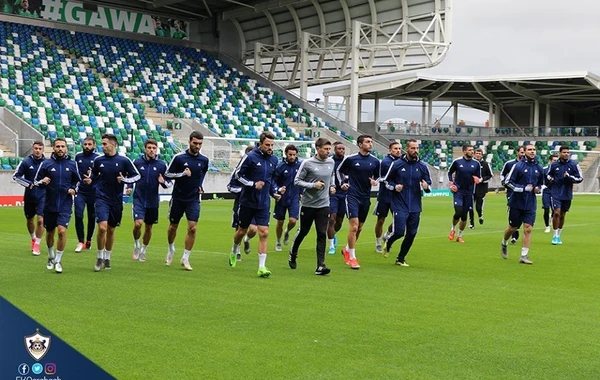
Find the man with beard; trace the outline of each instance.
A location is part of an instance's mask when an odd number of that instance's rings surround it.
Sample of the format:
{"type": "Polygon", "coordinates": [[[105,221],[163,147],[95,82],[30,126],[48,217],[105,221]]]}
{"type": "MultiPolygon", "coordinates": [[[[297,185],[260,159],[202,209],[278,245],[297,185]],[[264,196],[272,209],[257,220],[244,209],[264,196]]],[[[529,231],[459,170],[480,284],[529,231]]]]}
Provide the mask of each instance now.
{"type": "MultiPolygon", "coordinates": [[[[391,202],[392,192],[386,187],[385,183],[380,182],[376,206],[374,212],[378,219],[375,226],[376,248],[376,253],[383,253],[382,243],[384,244],[388,237],[388,233],[391,232],[392,227],[391,224],[384,235],[383,232],[383,227],[386,218],[391,209],[391,202]]],[[[400,158],[402,152],[400,143],[394,141],[389,144],[389,154],[382,159],[380,169],[380,178],[386,175],[394,161],[400,158]]]]}
{"type": "MultiPolygon", "coordinates": [[[[480,148],[476,148],[474,154],[474,158],[481,164],[481,169],[482,181],[475,185],[475,209],[477,212],[479,220],[479,224],[483,224],[484,222],[483,210],[485,197],[488,191],[488,185],[493,175],[492,171],[487,161],[483,159],[483,150],[480,148]]],[[[473,229],[475,228],[474,217],[474,209],[469,210],[470,223],[469,228],[473,229]]]]}
{"type": "Polygon", "coordinates": [[[173,185],[170,179],[165,179],[166,167],[166,163],[162,160],[157,158],[157,153],[158,145],[155,139],[149,139],[144,142],[145,154],[133,162],[141,177],[134,187],[130,184],[127,185],[127,195],[131,193],[133,187],[133,210],[134,226],[133,231],[134,247],[131,259],[146,262],[146,253],[147,247],[152,236],[152,225],[158,223],[160,198],[159,193],[159,185],[165,189],[173,185]],[[140,244],[141,230],[142,224],[145,225],[144,233],[142,242],[140,244]]]}
{"type": "Polygon", "coordinates": [[[27,227],[31,240],[31,252],[36,256],[40,255],[40,244],[44,229],[43,213],[45,200],[45,188],[34,186],[35,176],[41,164],[45,158],[43,154],[44,148],[43,142],[39,141],[35,141],[32,146],[32,154],[21,161],[13,176],[13,180],[19,184],[25,187],[24,198],[24,211],[27,227]],[[33,221],[37,215],[37,222],[33,221]]]}
{"type": "Polygon", "coordinates": [[[262,132],[259,138],[259,145],[253,150],[243,157],[234,174],[235,179],[239,181],[244,187],[240,195],[239,219],[239,225],[233,237],[233,244],[229,260],[229,266],[236,267],[236,256],[243,238],[246,234],[251,223],[257,226],[259,238],[258,249],[258,276],[262,278],[270,277],[271,273],[266,266],[270,215],[270,196],[277,200],[281,199],[281,193],[285,193],[285,189],[277,189],[274,182],[274,175],[277,164],[277,159],[273,154],[273,149],[275,137],[272,132],[262,132]]]}
{"type": "Polygon", "coordinates": [[[506,186],[513,191],[509,199],[509,224],[505,231],[501,244],[501,254],[504,259],[508,259],[508,240],[511,236],[522,224],[524,224],[521,254],[519,263],[529,265],[533,264],[528,255],[531,241],[531,235],[536,217],[537,205],[536,194],[540,194],[543,183],[543,169],[536,159],[536,147],[532,144],[524,145],[525,158],[520,161],[513,166],[505,179],[506,186]]]}
{"type": "Polygon", "coordinates": [[[417,234],[422,210],[422,191],[430,192],[431,178],[427,165],[419,160],[419,144],[415,139],[407,140],[406,155],[394,162],[383,180],[389,190],[393,191],[391,207],[393,216],[392,232],[383,251],[386,258],[394,242],[404,236],[399,253],[396,260],[396,265],[409,267],[405,260],[417,234]]]}
{"type": "Polygon", "coordinates": [[[48,249],[48,257],[47,270],[54,269],[56,273],[62,273],[62,256],[66,245],[67,229],[71,216],[73,204],[73,197],[76,192],[77,185],[80,180],[76,165],[67,154],[66,140],[62,138],[56,138],[53,144],[53,153],[50,158],[41,164],[36,175],[36,185],[46,187],[46,198],[44,210],[44,226],[46,230],[46,241],[48,249]],[[54,245],[54,236],[58,228],[58,238],[55,254],[54,245]]]}
{"type": "Polygon", "coordinates": [[[282,233],[284,237],[283,242],[286,246],[289,242],[289,234],[295,226],[299,216],[299,205],[300,199],[303,189],[295,185],[294,182],[300,163],[297,156],[298,150],[294,145],[290,144],[284,148],[285,159],[276,167],[274,178],[276,186],[280,189],[286,189],[280,200],[276,202],[274,209],[273,216],[277,220],[276,231],[276,251],[282,251],[281,240],[282,233]],[[283,228],[286,212],[288,215],[288,223],[284,232],[283,228]]]}
{"type": "MultiPolygon", "coordinates": [[[[95,227],[95,190],[93,186],[82,181],[79,185],[74,201],[75,215],[75,224],[78,242],[75,252],[80,252],[84,249],[91,249],[91,241],[95,227]],[[83,221],[84,215],[84,211],[87,206],[87,234],[85,234],[83,221]]],[[[86,137],[83,142],[83,151],[79,153],[75,156],[75,161],[79,175],[81,179],[89,178],[95,158],[99,156],[95,151],[96,145],[94,138],[90,137],[86,137]]]]}
{"type": "Polygon", "coordinates": [[[464,157],[454,160],[448,172],[449,187],[453,194],[454,216],[453,214],[451,231],[448,235],[448,239],[452,241],[455,239],[456,226],[460,221],[458,234],[455,240],[459,243],[465,243],[462,237],[467,221],[468,213],[473,207],[473,202],[474,186],[481,182],[481,166],[478,161],[473,159],[474,153],[473,145],[464,145],[462,149],[464,157]]]}
{"type": "Polygon", "coordinates": [[[96,190],[96,199],[95,206],[97,226],[97,246],[98,252],[94,271],[99,272],[103,267],[106,271],[111,269],[111,255],[114,242],[116,227],[120,225],[123,209],[123,191],[126,183],[135,183],[140,177],[139,173],[129,158],[117,154],[117,138],[112,134],[103,134],[102,139],[102,150],[104,154],[97,157],[94,161],[90,177],[82,179],[84,183],[88,185],[93,184],[96,190]]]}
{"type": "Polygon", "coordinates": [[[187,233],[184,245],[184,251],[180,263],[187,271],[193,270],[189,262],[189,258],[195,242],[197,225],[199,219],[201,206],[201,194],[204,193],[203,182],[209,167],[209,159],[200,153],[203,142],[203,135],[197,131],[193,131],[189,137],[189,146],[187,150],[174,156],[164,176],[175,181],[169,208],[168,247],[168,252],[165,262],[166,266],[171,266],[175,251],[175,240],[179,223],[185,212],[187,223],[187,233]]]}

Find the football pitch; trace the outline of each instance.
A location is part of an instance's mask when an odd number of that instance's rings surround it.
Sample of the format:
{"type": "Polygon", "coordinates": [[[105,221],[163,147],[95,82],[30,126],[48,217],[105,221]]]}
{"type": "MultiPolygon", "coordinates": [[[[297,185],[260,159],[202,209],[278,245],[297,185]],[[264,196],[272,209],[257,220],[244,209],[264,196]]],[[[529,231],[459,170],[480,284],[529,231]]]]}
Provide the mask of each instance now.
{"type": "Polygon", "coordinates": [[[46,270],[46,249],[39,258],[31,255],[22,208],[0,208],[0,239],[2,243],[0,294],[118,379],[205,379],[209,378],[354,379],[590,379],[600,377],[599,279],[600,257],[600,195],[576,196],[566,220],[562,246],[550,245],[552,234],[545,234],[540,207],[529,253],[534,266],[519,265],[520,243],[509,247],[509,260],[503,260],[499,254],[501,234],[507,223],[504,195],[488,194],[485,207],[485,223],[464,233],[465,245],[447,240],[453,210],[450,198],[425,198],[420,230],[404,268],[393,264],[400,240],[387,259],[374,252],[374,216],[370,215],[356,247],[362,269],[354,271],[345,266],[339,250],[346,237],[347,221],[340,232],[338,253],[326,257],[332,273],[327,277],[315,276],[315,234],[309,234],[300,249],[297,270],[288,269],[287,250],[275,252],[275,228],[272,222],[267,265],[273,274],[267,279],[257,278],[256,238],[252,240],[253,252],[233,269],[227,263],[233,231],[230,226],[231,200],[204,201],[195,246],[190,259],[194,270],[188,273],[179,266],[186,226],[182,223],[176,242],[176,259],[171,267],[164,266],[166,250],[167,206],[162,204],[160,223],[156,225],[145,264],[131,260],[131,206],[126,204],[122,226],[117,229],[111,271],[93,272],[96,250],[73,253],[77,241],[72,218],[62,275],[46,270]]]}

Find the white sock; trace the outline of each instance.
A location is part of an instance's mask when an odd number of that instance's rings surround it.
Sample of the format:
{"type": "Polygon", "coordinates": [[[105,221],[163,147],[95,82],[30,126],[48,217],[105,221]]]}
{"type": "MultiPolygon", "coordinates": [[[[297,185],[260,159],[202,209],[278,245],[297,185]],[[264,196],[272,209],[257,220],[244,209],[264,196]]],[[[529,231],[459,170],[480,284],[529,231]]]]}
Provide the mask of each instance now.
{"type": "Polygon", "coordinates": [[[277,237],[276,242],[278,245],[281,245],[281,240],[282,239],[278,238],[277,237]]]}
{"type": "Polygon", "coordinates": [[[382,241],[381,237],[376,237],[376,245],[379,245],[377,246],[381,245],[382,241]]]}
{"type": "Polygon", "coordinates": [[[140,253],[146,253],[147,245],[142,245],[140,249],[140,253]]]}
{"type": "Polygon", "coordinates": [[[31,233],[30,235],[31,239],[34,239],[36,237],[35,233],[31,233]]]}
{"type": "Polygon", "coordinates": [[[259,269],[263,267],[265,267],[266,263],[267,255],[266,253],[260,253],[258,254],[259,260],[259,269]]]}
{"type": "Polygon", "coordinates": [[[529,248],[527,248],[523,247],[522,249],[521,256],[524,257],[528,255],[529,248]]]}
{"type": "Polygon", "coordinates": [[[140,239],[135,239],[134,242],[134,247],[139,249],[140,247],[140,239]]]}
{"type": "Polygon", "coordinates": [[[97,255],[97,258],[102,259],[104,259],[104,250],[100,250],[99,248],[97,255]]]}
{"type": "Polygon", "coordinates": [[[459,230],[458,235],[458,237],[462,237],[464,230],[459,230]]]}
{"type": "Polygon", "coordinates": [[[240,244],[236,244],[234,241],[232,249],[233,252],[239,252],[240,248],[240,244]]]}
{"type": "Polygon", "coordinates": [[[54,247],[52,246],[53,247],[48,247],[48,256],[49,258],[54,259],[55,256],[54,251],[54,247]]]}
{"type": "Polygon", "coordinates": [[[455,225],[452,225],[451,227],[451,231],[455,231],[456,228],[455,225]]]}
{"type": "Polygon", "coordinates": [[[502,245],[506,246],[507,244],[508,246],[508,240],[502,239],[502,245]]]}
{"type": "Polygon", "coordinates": [[[104,254],[104,258],[110,260],[111,258],[111,252],[113,251],[109,250],[105,250],[104,254]]]}
{"type": "Polygon", "coordinates": [[[62,256],[64,251],[58,251],[56,252],[55,263],[60,263],[61,261],[62,256]]]}
{"type": "Polygon", "coordinates": [[[562,232],[562,228],[558,228],[560,229],[557,229],[557,237],[561,237],[560,236],[562,232]]]}
{"type": "Polygon", "coordinates": [[[35,244],[39,245],[41,241],[41,238],[37,238],[36,236],[35,240],[35,244]]]}
{"type": "Polygon", "coordinates": [[[356,259],[355,252],[355,248],[350,248],[348,249],[349,253],[351,259],[356,259]]]}
{"type": "Polygon", "coordinates": [[[189,260],[189,258],[191,251],[186,249],[184,249],[183,255],[182,259],[185,260],[189,260]]]}
{"type": "Polygon", "coordinates": [[[168,243],[168,248],[169,252],[175,252],[175,245],[174,243],[170,243],[169,245],[168,243]]]}
{"type": "Polygon", "coordinates": [[[334,241],[334,239],[328,239],[329,241],[330,248],[335,248],[334,241]]]}
{"type": "Polygon", "coordinates": [[[249,242],[250,238],[246,235],[244,235],[244,239],[243,237],[244,242],[249,242]]]}
{"type": "Polygon", "coordinates": [[[559,230],[558,229],[554,229],[554,237],[559,237],[559,232],[558,232],[559,230]]]}

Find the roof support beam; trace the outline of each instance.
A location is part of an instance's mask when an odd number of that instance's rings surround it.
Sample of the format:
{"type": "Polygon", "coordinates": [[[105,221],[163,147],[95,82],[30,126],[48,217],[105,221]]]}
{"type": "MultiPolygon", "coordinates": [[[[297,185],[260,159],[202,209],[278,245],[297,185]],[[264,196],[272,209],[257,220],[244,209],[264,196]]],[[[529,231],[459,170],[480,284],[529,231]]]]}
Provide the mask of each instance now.
{"type": "Polygon", "coordinates": [[[454,83],[455,82],[448,82],[438,88],[437,90],[432,92],[427,98],[429,100],[434,100],[445,94],[451,87],[454,83]]]}
{"type": "Polygon", "coordinates": [[[156,8],[163,7],[163,6],[175,4],[184,1],[182,0],[153,0],[153,7],[156,8]]]}

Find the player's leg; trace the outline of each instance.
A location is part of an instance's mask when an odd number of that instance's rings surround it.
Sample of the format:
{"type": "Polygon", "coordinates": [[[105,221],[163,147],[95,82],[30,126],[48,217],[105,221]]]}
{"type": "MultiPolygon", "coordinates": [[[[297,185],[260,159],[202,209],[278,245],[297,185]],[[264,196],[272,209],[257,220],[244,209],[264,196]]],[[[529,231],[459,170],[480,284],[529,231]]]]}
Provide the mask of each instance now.
{"type": "MultiPolygon", "coordinates": [[[[268,241],[269,229],[268,225],[264,225],[264,221],[257,220],[257,230],[259,238],[258,249],[258,273],[257,271],[259,277],[267,277],[272,273],[267,269],[266,264],[268,245],[268,241]]],[[[268,211],[267,213],[267,221],[268,219],[268,211]]]]}
{"type": "Polygon", "coordinates": [[[479,218],[479,224],[483,224],[484,222],[484,215],[485,199],[487,192],[487,190],[480,199],[480,203],[477,209],[477,211],[479,218]]]}
{"type": "Polygon", "coordinates": [[[57,225],[57,220],[58,214],[46,212],[45,215],[46,217],[44,222],[44,226],[46,230],[46,244],[48,251],[48,256],[47,269],[50,270],[54,269],[55,265],[55,249],[54,245],[55,241],[55,232],[57,225]]]}
{"type": "Polygon", "coordinates": [[[393,218],[392,229],[392,233],[388,240],[387,239],[386,246],[384,252],[384,257],[388,258],[388,255],[391,250],[394,243],[395,242],[403,237],[405,233],[406,225],[408,214],[402,211],[393,211],[392,214],[393,218]]]}
{"type": "Polygon", "coordinates": [[[461,219],[462,212],[463,206],[462,201],[463,203],[463,197],[457,193],[453,193],[453,197],[454,213],[452,219],[452,223],[450,232],[448,235],[448,239],[452,241],[455,238],[456,228],[457,225],[461,219]]]}
{"type": "Polygon", "coordinates": [[[107,224],[104,254],[104,260],[103,265],[105,270],[111,270],[111,255],[113,248],[115,239],[115,235],[116,227],[120,225],[122,219],[123,205],[121,204],[114,205],[109,205],[109,216],[107,222],[107,224]]]}
{"type": "Polygon", "coordinates": [[[139,260],[139,258],[141,246],[140,237],[141,239],[141,230],[143,223],[143,218],[137,219],[135,215],[134,217],[133,231],[134,246],[132,254],[132,259],[135,260],[139,260]]]}
{"type": "MultiPolygon", "coordinates": [[[[64,220],[60,221],[56,229],[58,232],[58,237],[56,246],[55,267],[55,273],[62,273],[63,270],[62,265],[62,255],[63,255],[67,240],[67,229],[66,225],[68,224],[68,219],[64,216],[60,215],[59,219],[63,218],[67,220],[65,224],[64,220]]],[[[70,220],[70,211],[68,214],[70,220]]]]}
{"type": "Polygon", "coordinates": [[[558,226],[556,226],[555,225],[557,238],[556,243],[558,244],[562,244],[561,235],[564,226],[566,214],[570,209],[571,204],[572,200],[565,200],[561,201],[561,206],[559,214],[558,222],[558,226]]]}
{"type": "Polygon", "coordinates": [[[552,244],[555,245],[561,244],[559,242],[560,238],[560,234],[559,229],[562,231],[563,224],[560,222],[564,223],[564,218],[562,201],[553,198],[552,203],[554,211],[553,212],[553,219],[552,217],[554,231],[553,235],[552,244]]]}
{"type": "MultiPolygon", "coordinates": [[[[336,231],[336,226],[339,213],[339,205],[344,201],[340,201],[340,197],[334,194],[330,196],[330,212],[328,222],[327,236],[329,243],[329,254],[335,254],[336,242],[336,233],[339,229],[339,227],[336,231]]],[[[343,213],[341,213],[341,219],[343,219],[343,213]]]]}
{"type": "Polygon", "coordinates": [[[146,251],[152,236],[152,231],[153,225],[158,223],[159,215],[159,208],[147,208],[144,219],[144,232],[142,240],[142,244],[139,251],[139,262],[146,262],[146,251]]]}
{"type": "Polygon", "coordinates": [[[185,209],[181,202],[171,199],[169,203],[169,210],[168,214],[169,224],[167,231],[168,252],[165,259],[165,265],[169,266],[172,262],[175,252],[175,239],[177,235],[177,231],[180,221],[183,216],[185,209]]]}
{"type": "Polygon", "coordinates": [[[523,236],[522,247],[521,252],[520,263],[529,265],[533,264],[528,255],[531,242],[531,236],[536,216],[536,210],[522,212],[523,228],[523,236]]]}
{"type": "Polygon", "coordinates": [[[509,223],[503,234],[503,238],[501,242],[501,254],[504,259],[508,259],[508,243],[512,236],[514,232],[519,229],[522,223],[521,218],[522,218],[520,210],[512,208],[508,208],[508,217],[509,223]]]}
{"type": "Polygon", "coordinates": [[[409,213],[407,218],[406,225],[406,235],[401,245],[400,251],[398,256],[396,260],[396,264],[403,266],[408,266],[405,260],[411,248],[415,238],[417,234],[420,221],[420,213],[416,212],[412,213],[409,213]]]}
{"type": "Polygon", "coordinates": [[[85,245],[86,249],[91,249],[91,242],[94,232],[96,224],[96,215],[95,206],[94,195],[88,195],[86,199],[87,205],[87,231],[85,245]]]}
{"type": "Polygon", "coordinates": [[[288,245],[289,244],[289,240],[290,232],[295,228],[297,221],[299,217],[299,203],[293,203],[295,204],[291,204],[288,208],[288,215],[289,217],[287,226],[285,230],[284,231],[283,244],[288,245]]]}
{"type": "Polygon", "coordinates": [[[330,269],[326,267],[325,262],[325,255],[326,241],[327,231],[329,219],[329,207],[324,207],[316,210],[314,217],[317,239],[316,249],[317,257],[317,266],[315,274],[320,275],[325,275],[330,273],[330,269]]]}
{"type": "Polygon", "coordinates": [[[463,198],[462,203],[462,208],[460,216],[459,229],[457,236],[456,241],[460,243],[464,243],[462,236],[467,225],[468,212],[473,208],[473,195],[463,195],[462,198],[463,198]]]}
{"type": "Polygon", "coordinates": [[[285,217],[287,208],[279,202],[276,202],[274,209],[273,216],[276,221],[276,244],[275,251],[281,251],[282,249],[281,238],[283,234],[283,226],[285,221],[285,217]]]}
{"type": "Polygon", "coordinates": [[[185,210],[185,213],[187,221],[187,231],[186,236],[184,242],[184,251],[180,263],[187,270],[191,272],[192,268],[189,262],[189,258],[195,242],[196,236],[197,227],[197,223],[199,219],[200,213],[200,207],[201,207],[199,202],[191,202],[183,205],[185,210]]]}
{"type": "Polygon", "coordinates": [[[469,222],[469,227],[470,229],[474,229],[475,228],[474,219],[474,211],[473,207],[471,207],[468,212],[469,222]]]}
{"type": "Polygon", "coordinates": [[[240,251],[240,245],[243,239],[244,241],[244,249],[246,253],[250,253],[250,249],[249,238],[248,241],[246,239],[255,214],[255,210],[241,205],[238,209],[238,227],[234,233],[233,238],[233,243],[229,258],[229,264],[231,267],[235,267],[238,260],[238,255],[240,251]]]}
{"type": "Polygon", "coordinates": [[[368,199],[362,199],[359,204],[358,217],[359,221],[359,225],[356,234],[356,240],[358,240],[363,229],[363,226],[366,220],[369,213],[370,206],[371,204],[370,199],[366,198],[368,199]]]}
{"type": "Polygon", "coordinates": [[[380,202],[378,201],[375,207],[374,214],[377,215],[377,220],[375,226],[375,235],[376,253],[383,253],[382,240],[383,230],[383,226],[387,217],[390,208],[390,204],[385,202],[380,202]]]}
{"type": "Polygon", "coordinates": [[[303,207],[301,213],[302,217],[300,219],[300,227],[294,237],[292,245],[289,252],[288,263],[291,269],[296,269],[297,265],[296,260],[299,247],[306,236],[309,232],[312,226],[316,212],[316,209],[312,208],[303,207]]]}
{"type": "Polygon", "coordinates": [[[78,243],[75,249],[75,252],[81,252],[85,245],[84,214],[86,203],[85,197],[81,194],[77,194],[74,198],[74,207],[76,235],[77,235],[78,243]]]}

